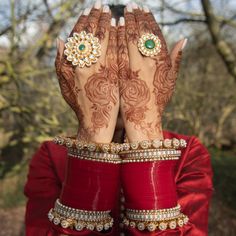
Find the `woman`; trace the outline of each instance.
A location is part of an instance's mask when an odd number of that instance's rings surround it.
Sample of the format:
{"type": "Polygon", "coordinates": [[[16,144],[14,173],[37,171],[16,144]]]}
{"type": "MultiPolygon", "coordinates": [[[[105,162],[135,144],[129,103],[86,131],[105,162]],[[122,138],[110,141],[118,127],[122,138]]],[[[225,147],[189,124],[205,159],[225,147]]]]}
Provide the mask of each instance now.
{"type": "MultiPolygon", "coordinates": [[[[120,17],[116,27],[116,21],[112,16],[111,9],[107,6],[101,6],[101,2],[97,1],[92,9],[86,9],[80,17],[66,43],[58,39],[58,51],[56,59],[56,69],[63,97],[75,112],[79,122],[77,138],[61,137],[55,139],[56,144],[50,141],[43,143],[31,161],[28,179],[25,188],[25,193],[28,198],[26,214],[26,236],[72,235],[195,235],[200,236],[207,235],[209,201],[212,193],[212,173],[208,151],[196,138],[162,131],[162,116],[165,108],[173,93],[183,50],[187,39],[179,40],[170,54],[168,52],[165,40],[152,14],[147,7],[141,8],[134,3],[128,4],[124,10],[124,17],[120,17]],[[112,143],[117,137],[118,132],[114,133],[120,111],[125,128],[126,138],[123,144],[112,143]]],[[[112,7],[113,16],[117,16],[123,7],[112,7]]]]}

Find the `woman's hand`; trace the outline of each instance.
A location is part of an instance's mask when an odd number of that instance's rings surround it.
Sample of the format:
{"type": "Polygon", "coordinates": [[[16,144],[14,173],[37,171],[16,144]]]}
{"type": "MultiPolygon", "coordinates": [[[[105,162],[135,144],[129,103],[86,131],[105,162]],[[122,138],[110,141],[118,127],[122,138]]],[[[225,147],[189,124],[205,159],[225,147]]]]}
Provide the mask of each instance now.
{"type": "Polygon", "coordinates": [[[99,58],[97,63],[87,67],[81,68],[73,66],[70,61],[69,63],[64,55],[64,43],[62,40],[58,40],[58,51],[55,64],[61,91],[64,98],[74,111],[79,121],[79,127],[78,138],[84,140],[98,142],[111,142],[113,135],[116,123],[119,107],[118,73],[117,58],[117,30],[115,26],[115,20],[111,18],[111,13],[108,6],[101,7],[100,1],[97,1],[91,11],[87,9],[83,12],[71,33],[70,36],[72,36],[74,32],[86,31],[87,33],[91,33],[99,39],[101,46],[101,50],[102,54],[99,58]]]}
{"type": "Polygon", "coordinates": [[[185,39],[179,41],[169,55],[165,40],[158,25],[149,9],[145,8],[142,10],[135,4],[128,4],[125,11],[125,21],[121,19],[118,31],[118,58],[119,68],[120,90],[120,98],[122,116],[125,124],[126,134],[130,142],[159,138],[163,138],[162,129],[162,114],[174,91],[178,71],[181,58],[181,52],[186,43],[185,39]],[[139,52],[138,45],[138,40],[144,33],[152,33],[158,36],[161,41],[161,50],[159,54],[153,57],[145,57],[139,52]]]}

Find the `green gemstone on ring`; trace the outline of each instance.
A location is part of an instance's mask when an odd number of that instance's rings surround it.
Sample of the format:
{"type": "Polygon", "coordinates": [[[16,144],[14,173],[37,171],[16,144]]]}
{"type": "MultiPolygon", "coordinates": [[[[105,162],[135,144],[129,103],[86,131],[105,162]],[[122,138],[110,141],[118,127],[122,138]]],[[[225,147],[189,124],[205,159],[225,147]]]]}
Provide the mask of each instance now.
{"type": "Polygon", "coordinates": [[[156,47],[154,46],[156,46],[154,41],[151,39],[145,41],[145,47],[148,49],[152,49],[156,47]]]}
{"type": "Polygon", "coordinates": [[[80,44],[78,48],[79,48],[80,51],[83,51],[85,49],[85,45],[84,44],[80,44]]]}

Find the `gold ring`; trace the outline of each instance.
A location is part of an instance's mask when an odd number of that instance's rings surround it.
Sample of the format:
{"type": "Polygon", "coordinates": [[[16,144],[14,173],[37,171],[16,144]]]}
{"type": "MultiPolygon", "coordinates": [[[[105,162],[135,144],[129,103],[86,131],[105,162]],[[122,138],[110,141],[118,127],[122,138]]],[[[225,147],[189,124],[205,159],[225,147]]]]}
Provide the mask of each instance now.
{"type": "Polygon", "coordinates": [[[78,65],[82,69],[85,65],[89,67],[92,63],[96,63],[98,59],[101,55],[101,46],[98,38],[94,36],[90,33],[85,33],[87,32],[83,31],[79,33],[73,33],[73,36],[68,38],[66,43],[65,46],[66,50],[65,48],[64,54],[68,57],[66,59],[71,62],[72,62],[72,65],[76,66],[78,65]]]}
{"type": "Polygon", "coordinates": [[[155,35],[151,33],[146,33],[148,34],[144,34],[139,38],[138,43],[138,48],[141,53],[145,56],[149,56],[152,57],[157,55],[161,50],[161,42],[158,36],[155,35]]]}

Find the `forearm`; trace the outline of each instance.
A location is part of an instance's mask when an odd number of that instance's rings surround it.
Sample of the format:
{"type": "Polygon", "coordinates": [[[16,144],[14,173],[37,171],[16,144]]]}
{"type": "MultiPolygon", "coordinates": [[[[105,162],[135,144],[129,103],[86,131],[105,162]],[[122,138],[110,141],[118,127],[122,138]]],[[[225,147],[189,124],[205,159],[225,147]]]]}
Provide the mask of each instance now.
{"type": "Polygon", "coordinates": [[[120,160],[118,155],[98,152],[85,149],[78,149],[75,147],[68,148],[68,153],[66,169],[66,175],[61,194],[59,199],[56,201],[54,209],[51,210],[49,214],[49,218],[53,223],[56,230],[61,233],[68,233],[77,235],[80,231],[86,234],[86,232],[90,235],[96,235],[102,233],[110,233],[113,225],[113,220],[110,214],[114,207],[116,201],[119,182],[119,165],[120,160]]]}

